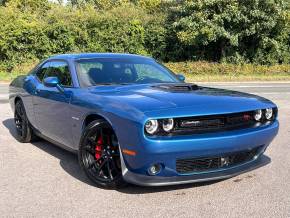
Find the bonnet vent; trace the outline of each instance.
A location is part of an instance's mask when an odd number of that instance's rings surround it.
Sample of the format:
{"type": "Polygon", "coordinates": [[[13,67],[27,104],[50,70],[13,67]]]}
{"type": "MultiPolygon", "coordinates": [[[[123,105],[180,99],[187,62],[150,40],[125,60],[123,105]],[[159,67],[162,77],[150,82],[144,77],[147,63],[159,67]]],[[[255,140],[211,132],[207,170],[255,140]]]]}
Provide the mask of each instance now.
{"type": "Polygon", "coordinates": [[[189,92],[194,91],[199,89],[199,87],[197,85],[193,84],[189,84],[183,83],[185,84],[162,84],[154,86],[153,87],[153,88],[160,89],[165,91],[178,92],[189,92]]]}

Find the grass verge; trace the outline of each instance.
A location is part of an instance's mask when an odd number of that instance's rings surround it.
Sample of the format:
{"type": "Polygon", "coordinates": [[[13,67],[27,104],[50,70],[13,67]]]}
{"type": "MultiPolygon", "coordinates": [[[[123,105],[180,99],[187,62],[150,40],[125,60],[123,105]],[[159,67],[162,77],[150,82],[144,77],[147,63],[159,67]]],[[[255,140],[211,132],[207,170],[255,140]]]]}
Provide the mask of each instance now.
{"type": "Polygon", "coordinates": [[[11,81],[19,75],[23,74],[25,73],[19,73],[15,72],[11,73],[7,73],[2,71],[0,71],[0,81],[3,82],[9,82],[11,81]]]}
{"type": "Polygon", "coordinates": [[[249,64],[238,65],[232,64],[220,63],[216,63],[199,61],[197,62],[171,62],[164,64],[174,72],[184,74],[186,77],[186,81],[190,82],[197,81],[208,82],[223,81],[277,81],[290,80],[290,64],[286,65],[274,65],[270,66],[249,64]]]}
{"type": "MultiPolygon", "coordinates": [[[[200,61],[195,62],[173,62],[165,63],[166,66],[174,72],[184,74],[187,82],[207,82],[246,81],[290,81],[290,64],[266,66],[267,65],[261,65],[247,64],[239,65],[220,63],[215,63],[200,61]]],[[[26,66],[18,66],[15,71],[11,73],[7,73],[3,71],[0,71],[0,81],[10,82],[10,81],[19,75],[27,73],[31,68],[32,70],[34,64],[29,66],[25,65],[26,66]]]]}

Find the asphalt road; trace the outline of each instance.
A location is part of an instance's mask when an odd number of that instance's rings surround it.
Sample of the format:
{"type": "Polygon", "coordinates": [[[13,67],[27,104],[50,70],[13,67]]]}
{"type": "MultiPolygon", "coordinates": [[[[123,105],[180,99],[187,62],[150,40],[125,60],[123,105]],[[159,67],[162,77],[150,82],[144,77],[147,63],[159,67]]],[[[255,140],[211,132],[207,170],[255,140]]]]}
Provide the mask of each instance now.
{"type": "Polygon", "coordinates": [[[7,85],[0,85],[0,217],[7,217],[132,217],[275,217],[290,217],[290,146],[289,142],[290,132],[290,83],[212,83],[207,86],[233,89],[258,94],[273,100],[279,107],[280,132],[266,152],[269,163],[254,171],[226,180],[215,182],[165,187],[144,187],[130,186],[120,190],[105,190],[93,187],[81,171],[78,165],[76,156],[53,145],[44,141],[31,144],[22,144],[17,142],[13,135],[15,134],[11,111],[7,101],[7,85]]]}

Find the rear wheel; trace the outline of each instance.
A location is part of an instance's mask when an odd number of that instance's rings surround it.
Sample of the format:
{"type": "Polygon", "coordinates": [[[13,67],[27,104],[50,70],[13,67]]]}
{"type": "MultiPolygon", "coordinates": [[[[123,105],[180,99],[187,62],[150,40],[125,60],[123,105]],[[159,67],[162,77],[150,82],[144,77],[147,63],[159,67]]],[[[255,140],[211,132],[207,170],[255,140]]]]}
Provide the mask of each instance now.
{"type": "Polygon", "coordinates": [[[102,120],[95,120],[87,126],[82,137],[79,151],[78,155],[79,159],[79,163],[81,167],[92,182],[98,186],[105,188],[118,188],[126,184],[122,177],[121,165],[120,156],[119,146],[117,138],[112,128],[106,121],[102,120]]]}
{"type": "Polygon", "coordinates": [[[17,136],[17,140],[23,143],[27,143],[33,141],[37,138],[34,134],[30,124],[27,117],[23,103],[21,100],[17,100],[19,101],[16,101],[15,106],[14,120],[16,127],[17,136]]]}

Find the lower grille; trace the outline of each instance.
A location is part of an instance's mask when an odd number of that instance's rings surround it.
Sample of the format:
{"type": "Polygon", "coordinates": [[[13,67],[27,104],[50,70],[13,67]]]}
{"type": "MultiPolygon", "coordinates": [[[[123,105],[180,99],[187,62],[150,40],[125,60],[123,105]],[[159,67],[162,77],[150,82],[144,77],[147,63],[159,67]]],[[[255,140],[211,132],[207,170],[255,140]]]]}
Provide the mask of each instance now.
{"type": "Polygon", "coordinates": [[[178,173],[192,173],[203,172],[231,167],[250,161],[258,154],[260,153],[260,152],[263,148],[263,146],[259,146],[250,150],[233,153],[224,156],[216,157],[197,158],[177,159],[176,162],[176,169],[178,173]]]}

